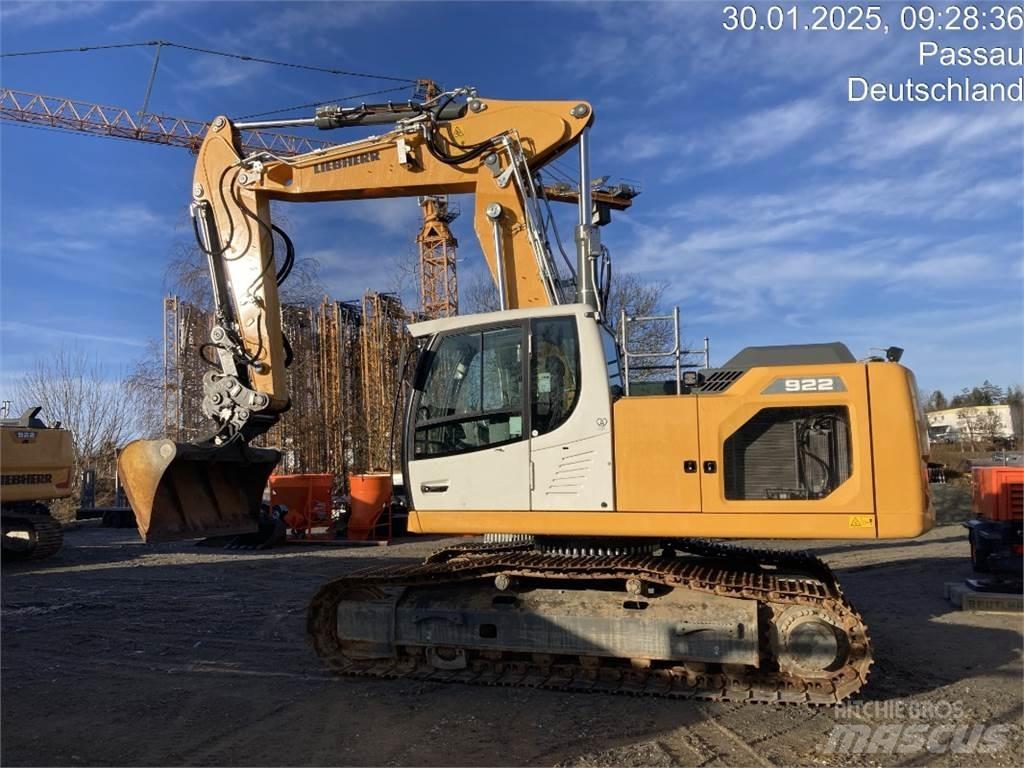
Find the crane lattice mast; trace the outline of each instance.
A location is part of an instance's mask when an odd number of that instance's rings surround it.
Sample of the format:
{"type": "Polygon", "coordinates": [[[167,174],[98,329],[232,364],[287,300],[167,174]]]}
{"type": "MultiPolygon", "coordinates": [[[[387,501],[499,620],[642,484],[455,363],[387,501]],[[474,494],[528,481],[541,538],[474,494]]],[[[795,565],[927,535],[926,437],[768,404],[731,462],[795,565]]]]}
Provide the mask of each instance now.
{"type": "MultiPolygon", "coordinates": [[[[0,119],[38,126],[90,134],[184,147],[196,154],[210,123],[181,118],[152,114],[134,115],[129,109],[68,98],[51,96],[0,87],[0,119]]],[[[333,142],[260,130],[242,130],[241,134],[242,146],[247,151],[268,151],[278,155],[296,155],[332,146],[333,142]]]]}

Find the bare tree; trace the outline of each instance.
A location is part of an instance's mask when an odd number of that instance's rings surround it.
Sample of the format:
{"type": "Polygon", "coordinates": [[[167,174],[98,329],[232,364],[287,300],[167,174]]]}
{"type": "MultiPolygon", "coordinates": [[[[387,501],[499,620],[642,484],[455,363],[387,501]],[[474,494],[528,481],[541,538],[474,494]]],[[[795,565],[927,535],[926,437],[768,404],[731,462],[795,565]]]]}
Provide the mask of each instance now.
{"type": "MultiPolygon", "coordinates": [[[[605,311],[606,321],[617,338],[621,339],[621,317],[623,310],[627,317],[645,317],[668,314],[669,310],[664,307],[664,295],[668,286],[665,282],[645,282],[634,274],[622,274],[613,277],[605,311]]],[[[630,326],[629,345],[631,350],[646,353],[663,351],[672,347],[674,334],[669,322],[662,321],[647,323],[637,323],[630,326]]]]}
{"type": "MultiPolygon", "coordinates": [[[[184,301],[206,309],[212,308],[212,288],[207,257],[192,236],[178,240],[173,246],[170,259],[164,277],[167,290],[176,294],[184,301]]],[[[282,288],[282,299],[289,303],[317,304],[325,293],[319,278],[319,263],[313,258],[297,258],[291,273],[282,288]]],[[[281,236],[275,232],[273,238],[273,249],[277,270],[281,269],[287,248],[281,236]]],[[[274,222],[284,230],[287,226],[287,218],[275,211],[274,222]]]]}
{"type": "MultiPolygon", "coordinates": [[[[648,282],[633,274],[621,274],[613,279],[604,312],[605,321],[617,340],[621,342],[621,316],[623,311],[631,318],[667,315],[670,311],[664,304],[664,297],[668,284],[664,282],[648,282]]],[[[670,322],[658,321],[654,322],[638,322],[631,324],[629,331],[629,347],[631,352],[654,353],[670,350],[673,345],[674,333],[670,322]]],[[[460,289],[460,302],[468,312],[490,312],[499,310],[496,288],[488,275],[479,275],[460,289]]],[[[659,379],[669,377],[665,370],[650,370],[634,369],[632,378],[643,379],[659,379]]],[[[645,362],[657,365],[669,365],[672,357],[664,358],[647,358],[645,362]]],[[[687,342],[681,342],[684,348],[691,347],[687,342]]],[[[683,362],[694,362],[691,358],[683,362]]]]}
{"type": "Polygon", "coordinates": [[[183,301],[194,306],[209,310],[213,305],[209,271],[205,256],[194,243],[180,241],[173,246],[171,257],[165,271],[164,281],[167,291],[176,295],[183,301]]]}
{"type": "Polygon", "coordinates": [[[156,340],[152,340],[147,344],[145,353],[135,363],[124,381],[125,392],[132,404],[135,417],[134,436],[147,439],[165,438],[163,404],[165,382],[162,361],[162,352],[156,340]]]}
{"type": "Polygon", "coordinates": [[[973,411],[964,410],[957,415],[957,418],[959,427],[958,432],[962,451],[965,441],[973,449],[978,439],[977,430],[977,425],[973,411]]]}
{"type": "Polygon", "coordinates": [[[991,407],[977,413],[974,420],[976,432],[980,438],[990,445],[994,444],[1002,438],[1008,437],[1004,432],[1003,422],[999,414],[991,407]]]}
{"type": "Polygon", "coordinates": [[[59,421],[73,432],[76,452],[84,459],[94,458],[112,445],[116,445],[133,432],[134,423],[130,400],[126,395],[126,388],[122,380],[109,378],[101,365],[83,352],[76,352],[63,348],[54,355],[38,359],[17,385],[17,397],[22,404],[42,406],[44,416],[51,421],[59,421]]]}
{"type": "Polygon", "coordinates": [[[460,313],[467,314],[492,312],[500,310],[497,290],[489,274],[476,274],[473,279],[459,285],[460,313]]]}
{"type": "MultiPolygon", "coordinates": [[[[117,449],[136,432],[136,411],[130,392],[123,379],[110,376],[97,360],[83,353],[63,348],[57,354],[38,359],[16,386],[17,400],[26,407],[42,406],[42,416],[51,424],[58,422],[72,434],[75,449],[74,486],[78,490],[82,468],[95,468],[98,476],[113,479],[117,449]]],[[[74,502],[55,506],[56,513],[66,517],[74,502]]]]}
{"type": "MultiPolygon", "coordinates": [[[[171,259],[165,273],[165,282],[168,291],[178,296],[184,301],[205,310],[212,310],[212,288],[207,258],[194,240],[182,240],[174,246],[171,259]]],[[[317,305],[327,293],[319,277],[319,263],[313,258],[297,258],[287,279],[280,289],[280,299],[284,303],[311,307],[317,305]]],[[[280,235],[274,233],[274,251],[277,270],[282,268],[286,246],[280,235]]],[[[288,219],[275,212],[275,222],[284,229],[288,219]]]]}
{"type": "Polygon", "coordinates": [[[419,250],[413,241],[406,246],[405,251],[398,254],[394,259],[389,288],[389,292],[400,297],[402,301],[410,306],[415,306],[417,310],[422,311],[421,300],[421,264],[419,250]]]}

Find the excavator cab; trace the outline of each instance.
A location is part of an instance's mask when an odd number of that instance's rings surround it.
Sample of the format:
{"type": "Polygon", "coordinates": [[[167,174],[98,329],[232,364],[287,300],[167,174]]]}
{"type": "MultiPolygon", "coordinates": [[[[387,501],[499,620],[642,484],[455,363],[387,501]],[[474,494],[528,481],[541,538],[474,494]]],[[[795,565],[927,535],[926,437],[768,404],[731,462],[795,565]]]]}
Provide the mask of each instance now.
{"type": "Polygon", "coordinates": [[[153,542],[255,533],[259,526],[263,493],[270,476],[280,459],[280,453],[276,450],[252,447],[239,440],[220,446],[211,443],[178,443],[166,440],[134,440],[122,450],[118,459],[118,470],[144,542],[153,542]]]}

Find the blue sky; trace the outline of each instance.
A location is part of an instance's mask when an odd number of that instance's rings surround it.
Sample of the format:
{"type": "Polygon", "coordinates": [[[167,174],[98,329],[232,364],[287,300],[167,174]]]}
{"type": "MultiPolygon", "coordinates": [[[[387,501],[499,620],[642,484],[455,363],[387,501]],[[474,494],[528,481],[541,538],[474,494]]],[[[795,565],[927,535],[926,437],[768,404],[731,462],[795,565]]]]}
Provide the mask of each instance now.
{"type": "MultiPolygon", "coordinates": [[[[157,39],[322,66],[477,86],[484,97],[586,99],[595,106],[594,171],[641,182],[644,194],[604,232],[618,271],[669,282],[668,301],[681,305],[687,337],[710,336],[716,363],[745,345],[844,340],[859,357],[873,347],[900,345],[923,388],[954,391],[987,378],[1003,385],[1024,382],[1022,341],[1024,238],[1024,107],[1020,104],[884,104],[847,102],[847,76],[878,80],[961,78],[1010,81],[1020,73],[1009,68],[947,68],[917,63],[920,39],[951,45],[1022,45],[1020,33],[904,33],[898,30],[898,3],[883,6],[891,32],[728,32],[722,28],[724,3],[251,3],[0,2],[0,47],[6,52],[157,39]]],[[[160,334],[165,265],[173,249],[191,237],[186,218],[193,158],[181,149],[1,124],[0,139],[0,398],[35,358],[67,345],[88,350],[106,362],[112,375],[129,367],[160,334]]],[[[317,259],[329,293],[343,299],[394,287],[396,265],[409,259],[420,213],[413,199],[284,208],[299,255],[317,259]]],[[[236,116],[372,90],[385,83],[216,58],[170,49],[163,52],[150,107],[155,112],[205,120],[220,113],[236,116]]],[[[0,59],[0,85],[139,109],[152,62],[152,48],[0,59]]],[[[469,215],[455,221],[464,282],[482,271],[469,215]]]]}

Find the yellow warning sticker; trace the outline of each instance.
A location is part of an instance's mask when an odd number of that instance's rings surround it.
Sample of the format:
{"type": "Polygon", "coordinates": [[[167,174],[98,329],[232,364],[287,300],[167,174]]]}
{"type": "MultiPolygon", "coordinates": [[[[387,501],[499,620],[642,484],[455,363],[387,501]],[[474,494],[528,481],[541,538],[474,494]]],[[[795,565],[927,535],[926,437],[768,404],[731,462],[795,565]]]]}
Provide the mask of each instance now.
{"type": "Polygon", "coordinates": [[[460,141],[464,139],[464,132],[460,126],[455,126],[452,131],[455,138],[460,141]]]}
{"type": "Polygon", "coordinates": [[[849,528],[874,528],[874,516],[849,516],[849,528]]]}

